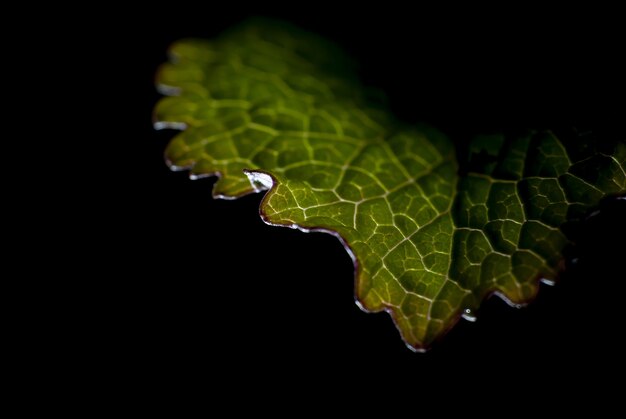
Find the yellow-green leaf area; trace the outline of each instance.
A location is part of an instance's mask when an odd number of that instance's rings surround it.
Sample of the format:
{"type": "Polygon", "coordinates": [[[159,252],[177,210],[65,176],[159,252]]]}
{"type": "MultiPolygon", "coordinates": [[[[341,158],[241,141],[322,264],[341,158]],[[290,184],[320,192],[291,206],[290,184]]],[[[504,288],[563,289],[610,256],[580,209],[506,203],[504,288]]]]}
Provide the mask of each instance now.
{"type": "Polygon", "coordinates": [[[182,40],[171,47],[169,61],[157,73],[157,86],[166,96],[155,107],[155,127],[182,129],[167,147],[166,158],[172,169],[188,169],[194,177],[218,175],[213,192],[215,197],[232,198],[268,189],[261,205],[261,216],[270,224],[331,232],[339,236],[355,260],[355,296],[360,306],[369,312],[388,311],[409,348],[420,351],[427,349],[463,316],[476,311],[484,298],[495,293],[514,305],[524,305],[536,295],[540,278],[554,279],[558,273],[562,250],[568,241],[561,227],[581,215],[606,195],[626,193],[626,146],[623,141],[600,145],[563,142],[549,131],[527,131],[513,135],[477,136],[459,156],[449,138],[435,128],[398,122],[380,101],[371,100],[372,92],[360,86],[351,63],[332,43],[287,25],[268,21],[251,21],[213,40],[182,40]]]}

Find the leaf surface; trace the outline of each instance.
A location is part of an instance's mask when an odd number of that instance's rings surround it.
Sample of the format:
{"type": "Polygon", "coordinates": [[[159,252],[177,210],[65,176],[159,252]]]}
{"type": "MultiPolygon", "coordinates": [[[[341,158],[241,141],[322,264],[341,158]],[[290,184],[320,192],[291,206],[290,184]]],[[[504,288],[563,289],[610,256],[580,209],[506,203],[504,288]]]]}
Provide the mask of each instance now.
{"type": "Polygon", "coordinates": [[[190,39],[177,42],[171,49],[171,62],[163,65],[157,75],[158,88],[167,96],[155,108],[155,127],[184,129],[169,144],[165,156],[171,168],[190,170],[192,177],[218,175],[213,191],[214,197],[231,198],[268,189],[260,208],[262,218],[270,224],[337,234],[353,258],[355,266],[355,295],[358,304],[367,311],[388,311],[407,345],[414,350],[425,350],[463,316],[471,320],[483,299],[494,292],[513,305],[524,305],[537,294],[539,278],[552,282],[557,276],[564,246],[569,242],[562,227],[581,217],[604,196],[626,192],[626,144],[618,142],[599,144],[581,139],[565,143],[550,132],[538,131],[476,137],[459,157],[446,135],[427,125],[411,126],[397,121],[373,93],[359,85],[351,63],[331,43],[305,32],[276,22],[252,21],[212,41],[190,39]]]}

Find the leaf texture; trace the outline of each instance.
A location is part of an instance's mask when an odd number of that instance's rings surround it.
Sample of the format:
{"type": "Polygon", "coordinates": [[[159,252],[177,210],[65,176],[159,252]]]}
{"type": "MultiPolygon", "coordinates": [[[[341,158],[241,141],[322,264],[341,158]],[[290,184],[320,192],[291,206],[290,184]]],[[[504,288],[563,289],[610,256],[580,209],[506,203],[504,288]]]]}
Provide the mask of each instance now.
{"type": "Polygon", "coordinates": [[[171,62],[163,65],[157,75],[158,88],[167,96],[155,108],[155,127],[185,129],[170,142],[165,155],[172,170],[189,169],[192,177],[219,175],[213,191],[214,197],[231,198],[268,189],[260,208],[262,218],[270,224],[330,232],[340,237],[355,263],[355,294],[358,305],[369,312],[388,311],[407,345],[416,351],[426,350],[463,316],[471,320],[483,299],[494,292],[513,305],[526,305],[537,293],[539,279],[554,281],[559,270],[563,247],[569,242],[562,227],[579,218],[606,195],[626,192],[626,145],[621,141],[599,144],[582,139],[565,143],[547,131],[528,131],[512,135],[477,136],[458,158],[450,140],[441,132],[427,125],[409,126],[396,120],[375,95],[359,85],[351,63],[331,43],[283,23],[253,20],[213,41],[188,39],[171,46],[171,62]]]}

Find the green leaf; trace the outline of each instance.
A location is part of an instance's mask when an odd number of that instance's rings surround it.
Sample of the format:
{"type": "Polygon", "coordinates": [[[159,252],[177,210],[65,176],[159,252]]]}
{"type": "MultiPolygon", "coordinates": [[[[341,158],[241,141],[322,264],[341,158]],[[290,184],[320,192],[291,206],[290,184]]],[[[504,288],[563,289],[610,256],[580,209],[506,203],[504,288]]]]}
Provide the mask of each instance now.
{"type": "Polygon", "coordinates": [[[588,141],[563,142],[550,132],[530,131],[515,135],[480,136],[472,141],[464,155],[457,157],[451,141],[439,131],[426,125],[410,126],[399,122],[357,82],[351,63],[328,42],[294,28],[273,22],[252,21],[212,41],[182,40],[171,47],[171,61],[159,70],[157,80],[160,91],[173,97],[163,98],[155,108],[155,127],[185,129],[170,142],[165,154],[171,168],[190,170],[192,177],[218,175],[213,191],[214,197],[231,198],[268,189],[260,208],[262,219],[273,225],[330,232],[338,236],[354,259],[357,303],[366,311],[388,311],[407,345],[414,350],[425,350],[463,316],[472,320],[482,300],[494,292],[513,305],[524,305],[537,295],[539,279],[554,281],[560,268],[562,248],[569,242],[562,227],[582,216],[607,194],[623,194],[626,190],[626,145],[622,142],[599,144],[588,141]]]}

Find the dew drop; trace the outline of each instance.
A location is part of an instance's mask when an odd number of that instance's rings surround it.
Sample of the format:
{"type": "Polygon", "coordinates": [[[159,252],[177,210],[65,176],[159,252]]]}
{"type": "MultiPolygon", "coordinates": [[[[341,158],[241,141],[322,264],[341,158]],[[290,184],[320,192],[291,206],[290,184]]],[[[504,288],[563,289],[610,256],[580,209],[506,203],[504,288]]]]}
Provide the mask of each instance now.
{"type": "Polygon", "coordinates": [[[470,321],[471,322],[475,322],[477,318],[476,317],[476,316],[472,310],[468,308],[467,308],[463,310],[462,317],[466,320],[470,321]]]}

